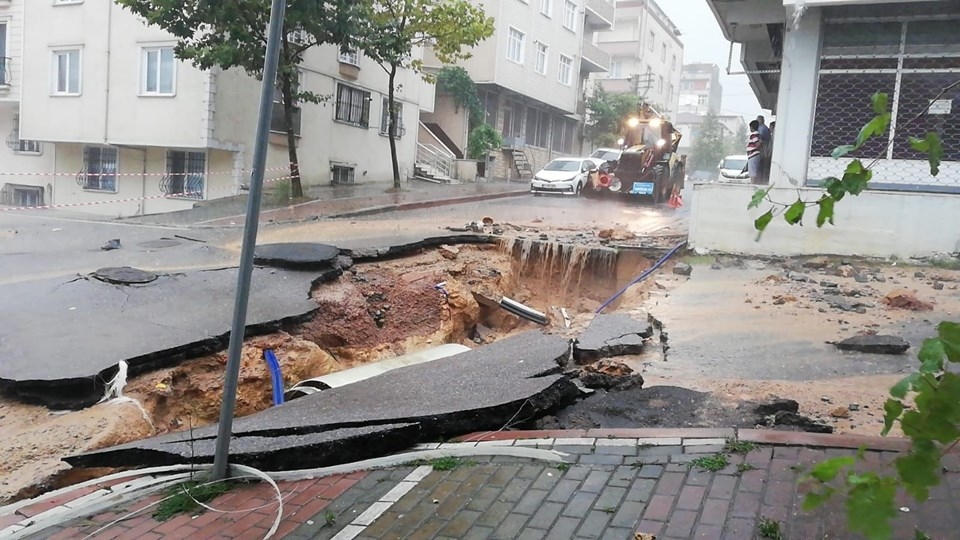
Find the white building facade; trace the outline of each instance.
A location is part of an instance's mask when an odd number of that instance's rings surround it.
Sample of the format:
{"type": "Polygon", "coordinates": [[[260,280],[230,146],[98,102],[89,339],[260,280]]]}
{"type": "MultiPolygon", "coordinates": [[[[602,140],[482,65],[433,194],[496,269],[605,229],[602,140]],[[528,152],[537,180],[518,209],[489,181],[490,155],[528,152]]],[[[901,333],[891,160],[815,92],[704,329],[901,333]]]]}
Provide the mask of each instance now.
{"type": "Polygon", "coordinates": [[[680,31],[653,0],[621,0],[616,3],[616,20],[612,29],[598,34],[597,45],[612,57],[608,73],[594,75],[605,90],[618,93],[631,93],[661,108],[668,117],[675,118],[678,110],[681,69],[683,62],[683,43],[680,36],[680,31]]]}
{"type": "Polygon", "coordinates": [[[719,114],[722,104],[722,86],[720,82],[720,68],[714,64],[697,63],[683,65],[680,86],[679,111],[701,115],[705,115],[709,113],[719,114]]]}
{"type": "MultiPolygon", "coordinates": [[[[16,158],[0,161],[0,183],[42,187],[42,205],[78,205],[77,210],[108,216],[141,215],[189,208],[198,202],[238,194],[249,179],[261,83],[237,69],[202,71],[174,57],[175,38],[155,26],[149,26],[111,0],[13,0],[7,10],[20,15],[19,48],[11,48],[16,83],[10,93],[17,98],[18,140],[16,158]],[[30,164],[24,149],[36,143],[42,156],[30,164]],[[13,176],[19,170],[41,174],[13,176]]],[[[384,70],[360,55],[344,55],[333,45],[309,49],[300,68],[303,89],[332,98],[325,105],[301,104],[295,118],[301,176],[305,187],[333,182],[388,182],[392,180],[389,146],[383,115],[388,82],[384,70]]],[[[422,107],[432,108],[433,88],[411,72],[398,75],[403,125],[414,125],[422,107]]],[[[276,104],[268,155],[267,180],[287,176],[289,160],[280,104],[276,104]]],[[[400,129],[398,145],[401,170],[413,170],[416,133],[400,129]]],[[[2,201],[15,205],[24,198],[2,201]]]]}
{"type": "MultiPolygon", "coordinates": [[[[836,207],[835,226],[797,228],[775,219],[760,242],[754,242],[753,220],[759,212],[730,212],[730,208],[746,208],[753,189],[739,186],[697,185],[694,189],[690,241],[695,248],[738,252],[795,254],[828,253],[879,256],[921,256],[960,251],[960,90],[954,85],[960,78],[960,1],[823,0],[768,2],[758,0],[708,1],[729,40],[742,44],[741,62],[762,107],[776,112],[771,174],[772,198],[785,201],[796,200],[798,189],[805,198],[815,200],[825,177],[841,177],[852,156],[874,165],[869,189],[857,197],[845,197],[836,207]],[[887,93],[891,128],[846,158],[836,160],[830,155],[835,147],[854,142],[861,127],[874,116],[869,97],[876,92],[887,93]],[[924,154],[913,151],[906,139],[911,136],[922,138],[930,131],[938,133],[945,148],[939,174],[934,177],[924,154]]],[[[816,213],[810,211],[804,222],[811,224],[816,213]]]]}
{"type": "MultiPolygon", "coordinates": [[[[555,157],[581,152],[585,83],[589,73],[606,71],[610,57],[593,44],[595,31],[609,27],[613,24],[614,6],[605,0],[476,0],[487,14],[495,19],[495,34],[472,50],[472,57],[460,63],[479,88],[486,122],[502,134],[505,144],[502,152],[496,154],[490,176],[515,179],[527,177],[555,157]]],[[[458,111],[450,96],[439,95],[435,112],[422,115],[421,143],[441,146],[457,157],[462,157],[465,152],[470,127],[464,111],[458,111]]],[[[434,58],[433,65],[441,68],[434,58]]]]}

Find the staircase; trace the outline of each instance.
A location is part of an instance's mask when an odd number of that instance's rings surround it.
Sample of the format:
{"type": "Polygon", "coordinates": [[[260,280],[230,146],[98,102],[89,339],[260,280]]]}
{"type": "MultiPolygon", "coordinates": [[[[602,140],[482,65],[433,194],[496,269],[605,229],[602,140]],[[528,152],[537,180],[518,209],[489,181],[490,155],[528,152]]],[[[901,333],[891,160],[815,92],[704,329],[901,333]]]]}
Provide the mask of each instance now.
{"type": "Polygon", "coordinates": [[[454,159],[452,154],[444,149],[441,149],[433,145],[421,143],[417,143],[416,161],[414,167],[414,179],[439,184],[447,184],[454,183],[453,176],[454,159]]]}
{"type": "Polygon", "coordinates": [[[518,174],[520,179],[532,178],[534,174],[533,165],[523,150],[518,148],[514,148],[507,150],[511,155],[515,169],[518,174]]]}
{"type": "Polygon", "coordinates": [[[425,121],[424,125],[429,132],[447,149],[451,151],[456,159],[463,159],[464,157],[462,152],[453,141],[437,123],[426,123],[425,121]]]}

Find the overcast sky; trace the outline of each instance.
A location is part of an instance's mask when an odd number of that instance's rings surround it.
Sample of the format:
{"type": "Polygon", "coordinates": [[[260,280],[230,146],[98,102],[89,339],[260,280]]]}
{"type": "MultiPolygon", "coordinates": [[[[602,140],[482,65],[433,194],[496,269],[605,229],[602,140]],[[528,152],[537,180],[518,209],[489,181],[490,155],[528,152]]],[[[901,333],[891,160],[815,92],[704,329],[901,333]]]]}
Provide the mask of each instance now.
{"type": "MultiPolygon", "coordinates": [[[[723,91],[722,112],[729,114],[740,114],[749,120],[762,112],[745,75],[727,75],[726,71],[728,59],[729,43],[724,37],[718,22],[707,4],[707,0],[657,0],[658,4],[668,16],[681,30],[684,47],[684,63],[714,63],[720,67],[723,91]]],[[[743,71],[739,59],[739,48],[735,45],[732,72],[743,71]]]]}

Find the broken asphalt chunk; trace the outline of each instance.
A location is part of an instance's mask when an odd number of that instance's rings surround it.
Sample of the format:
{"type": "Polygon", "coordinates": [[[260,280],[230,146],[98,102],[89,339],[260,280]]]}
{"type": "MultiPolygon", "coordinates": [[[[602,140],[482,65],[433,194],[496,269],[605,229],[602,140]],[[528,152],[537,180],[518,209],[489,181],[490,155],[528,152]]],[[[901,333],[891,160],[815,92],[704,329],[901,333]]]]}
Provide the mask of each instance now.
{"type": "Polygon", "coordinates": [[[901,337],[888,335],[857,335],[832,344],[842,351],[850,351],[877,354],[897,355],[905,353],[911,345],[901,337]]]}
{"type": "Polygon", "coordinates": [[[574,359],[579,364],[587,364],[603,358],[626,355],[642,354],[645,339],[652,337],[653,333],[653,326],[648,322],[640,322],[624,314],[600,314],[593,319],[588,327],[579,337],[574,347],[574,359]]]}
{"type": "Polygon", "coordinates": [[[256,246],[254,254],[255,263],[259,265],[282,268],[305,270],[320,270],[334,267],[340,252],[339,248],[326,244],[301,242],[303,243],[279,243],[256,246]]]}

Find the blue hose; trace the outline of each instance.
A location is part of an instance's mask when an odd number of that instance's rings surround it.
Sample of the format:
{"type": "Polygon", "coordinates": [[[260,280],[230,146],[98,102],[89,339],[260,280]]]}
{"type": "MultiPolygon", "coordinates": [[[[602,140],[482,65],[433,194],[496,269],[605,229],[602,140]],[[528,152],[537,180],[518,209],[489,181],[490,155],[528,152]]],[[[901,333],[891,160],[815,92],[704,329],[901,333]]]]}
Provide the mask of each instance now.
{"type": "Polygon", "coordinates": [[[687,243],[686,239],[673,248],[651,267],[625,286],[619,291],[599,307],[596,311],[597,315],[601,312],[634,285],[644,280],[661,266],[687,243]]]}
{"type": "Polygon", "coordinates": [[[265,349],[263,352],[264,358],[268,365],[269,370],[271,374],[272,386],[273,402],[275,406],[284,403],[284,392],[283,381],[279,362],[273,350],[265,349]]]}

